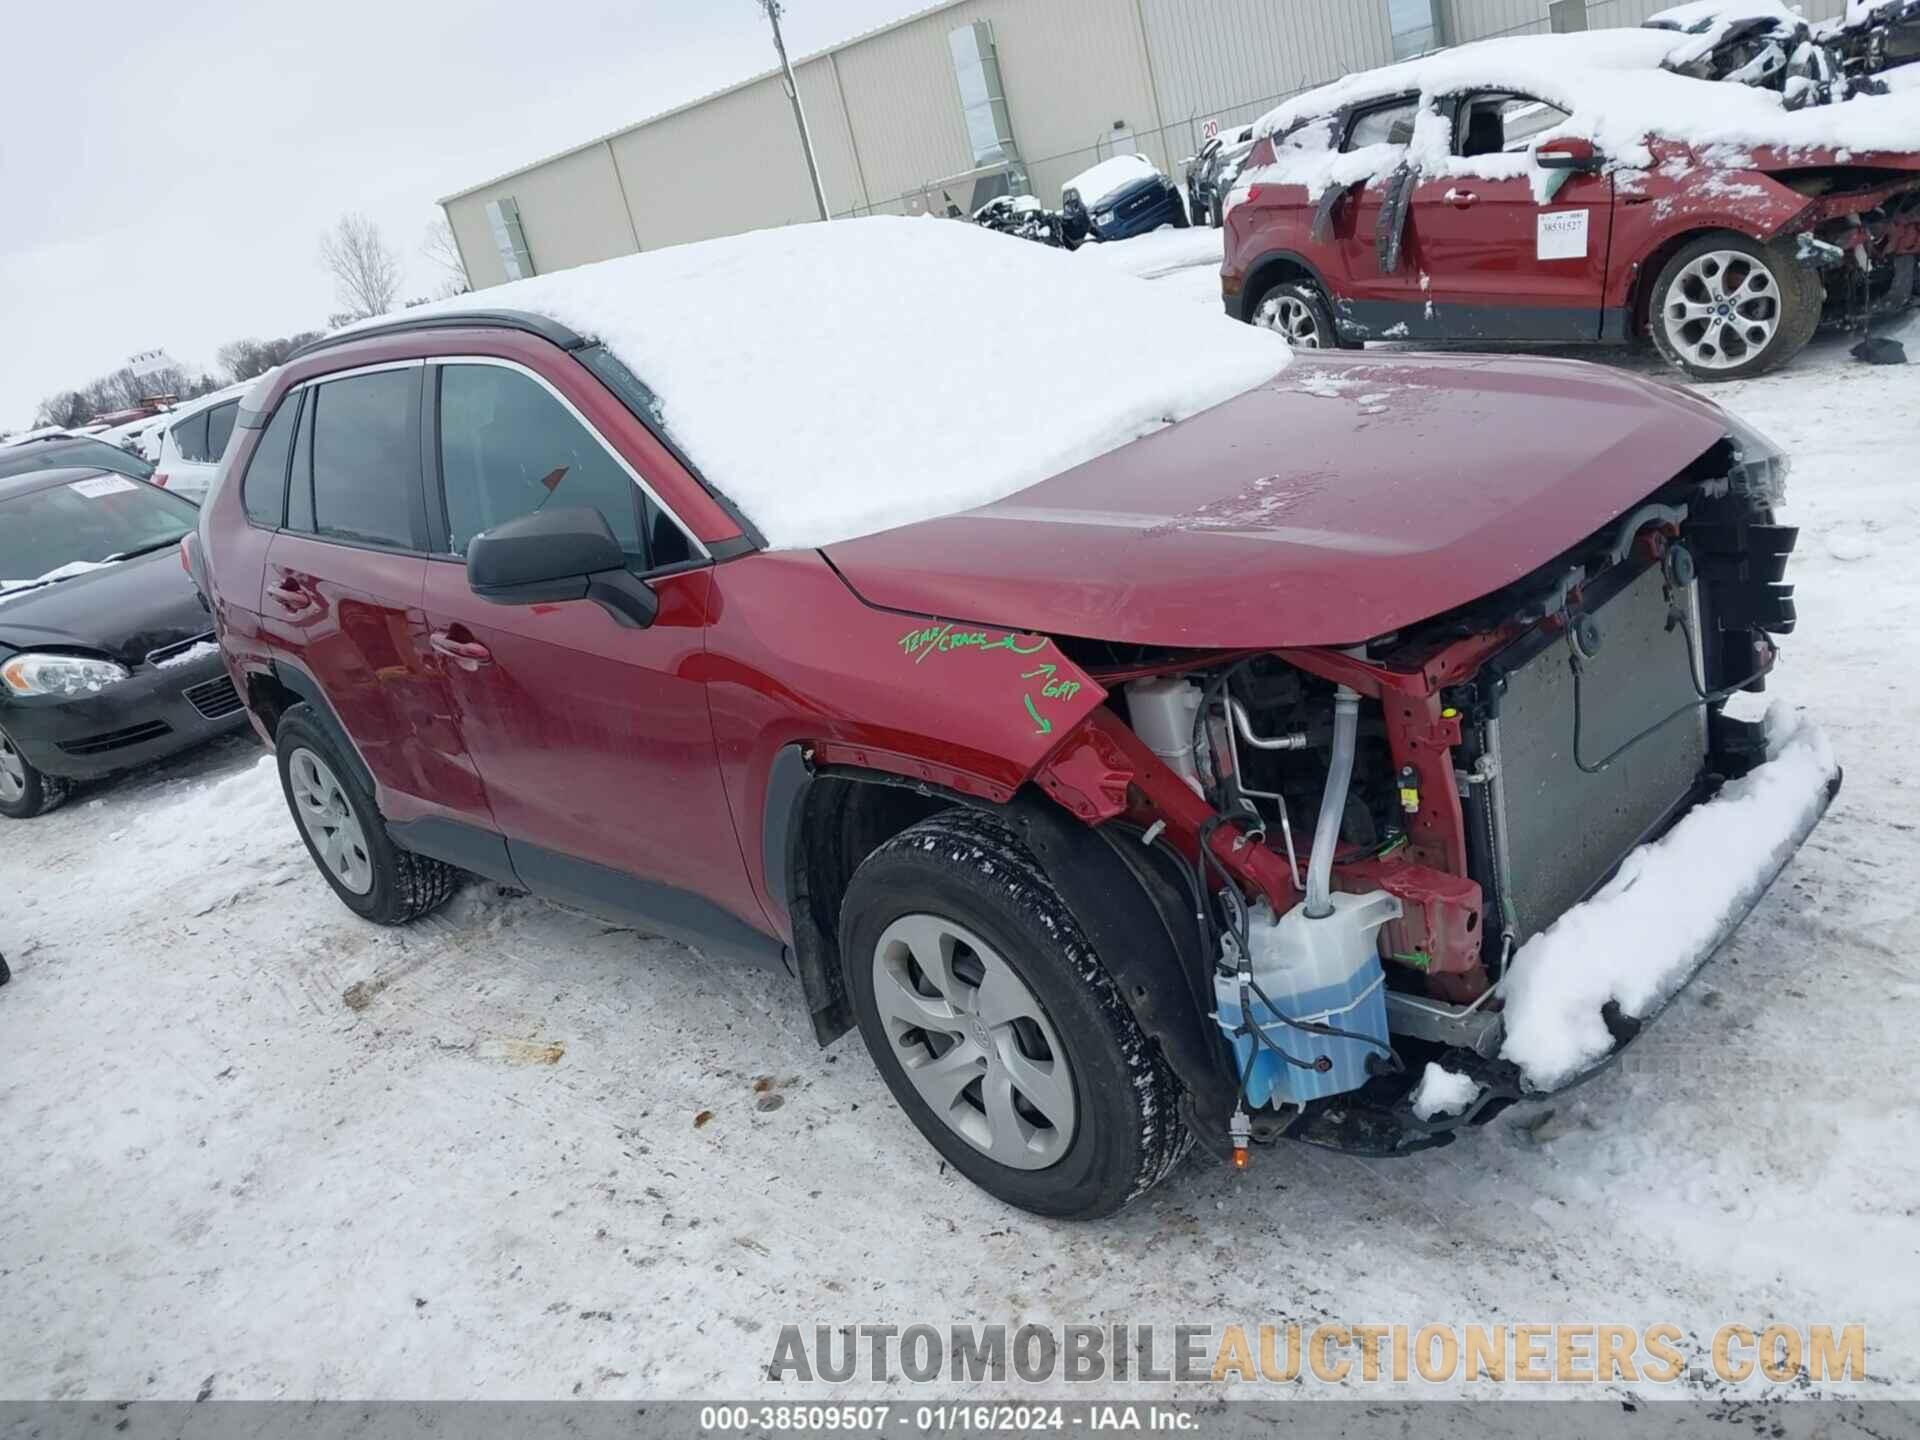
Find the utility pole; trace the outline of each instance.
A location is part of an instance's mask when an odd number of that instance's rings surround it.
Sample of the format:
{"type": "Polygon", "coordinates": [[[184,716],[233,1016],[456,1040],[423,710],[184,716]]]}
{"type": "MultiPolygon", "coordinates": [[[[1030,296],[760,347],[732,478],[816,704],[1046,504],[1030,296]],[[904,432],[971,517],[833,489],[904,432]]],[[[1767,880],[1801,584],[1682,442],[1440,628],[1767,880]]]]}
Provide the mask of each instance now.
{"type": "Polygon", "coordinates": [[[774,43],[780,59],[785,90],[791,102],[821,221],[830,221],[830,213],[820,176],[813,145],[794,73],[785,48],[780,26],[783,7],[781,0],[756,0],[770,21],[774,43]]]}

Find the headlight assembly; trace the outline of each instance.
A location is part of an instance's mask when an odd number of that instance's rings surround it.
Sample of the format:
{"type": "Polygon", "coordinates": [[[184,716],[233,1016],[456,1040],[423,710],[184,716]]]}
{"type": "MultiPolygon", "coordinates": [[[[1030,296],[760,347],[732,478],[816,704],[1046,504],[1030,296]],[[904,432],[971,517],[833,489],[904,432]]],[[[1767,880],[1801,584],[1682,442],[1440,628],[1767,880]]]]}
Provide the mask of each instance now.
{"type": "Polygon", "coordinates": [[[128,678],[128,670],[113,661],[64,654],[26,653],[13,657],[0,665],[0,679],[13,694],[21,696],[52,696],[71,698],[93,694],[128,678]]]}

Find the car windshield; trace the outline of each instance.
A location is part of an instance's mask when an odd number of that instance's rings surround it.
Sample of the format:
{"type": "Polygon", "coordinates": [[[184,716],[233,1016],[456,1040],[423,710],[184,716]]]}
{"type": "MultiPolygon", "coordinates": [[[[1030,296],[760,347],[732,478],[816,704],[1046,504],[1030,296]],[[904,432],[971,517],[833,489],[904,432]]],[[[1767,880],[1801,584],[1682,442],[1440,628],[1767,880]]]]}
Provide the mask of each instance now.
{"type": "Polygon", "coordinates": [[[58,468],[83,467],[108,471],[145,481],[152,475],[154,467],[143,459],[113,444],[90,438],[74,438],[53,441],[35,442],[0,449],[0,477],[58,468]]]}
{"type": "Polygon", "coordinates": [[[81,475],[72,480],[0,499],[0,593],[46,582],[178,543],[197,524],[198,510],[191,503],[157,488],[117,475],[81,475]]]}

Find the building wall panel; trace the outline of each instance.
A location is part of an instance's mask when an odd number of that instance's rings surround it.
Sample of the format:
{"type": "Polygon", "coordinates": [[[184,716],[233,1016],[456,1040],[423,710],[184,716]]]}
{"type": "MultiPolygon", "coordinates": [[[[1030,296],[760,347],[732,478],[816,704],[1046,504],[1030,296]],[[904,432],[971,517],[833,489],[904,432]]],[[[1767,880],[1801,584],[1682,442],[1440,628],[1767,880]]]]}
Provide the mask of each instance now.
{"type": "Polygon", "coordinates": [[[475,288],[501,283],[507,278],[485,214],[486,202],[511,195],[518,205],[530,255],[539,274],[633,252],[634,236],[607,145],[597,143],[505,179],[448,203],[447,211],[475,288]]]}

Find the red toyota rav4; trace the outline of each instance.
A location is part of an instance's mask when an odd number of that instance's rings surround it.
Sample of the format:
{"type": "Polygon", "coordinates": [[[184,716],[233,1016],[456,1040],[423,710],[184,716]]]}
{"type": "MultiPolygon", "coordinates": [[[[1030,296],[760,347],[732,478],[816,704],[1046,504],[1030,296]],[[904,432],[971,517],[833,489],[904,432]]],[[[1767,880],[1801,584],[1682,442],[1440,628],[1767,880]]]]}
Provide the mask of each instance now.
{"type": "Polygon", "coordinates": [[[313,859],[346,906],[380,924],[410,921],[448,898],[462,871],[794,974],[822,1044],[857,1025],[900,1104],[947,1160],[998,1197],[1051,1216],[1102,1215],[1155,1183],[1195,1139],[1227,1159],[1284,1137],[1378,1155],[1418,1149],[1602,1064],[1738,924],[1822,813],[1839,777],[1821,748],[1727,714],[1727,697],[1762,685],[1794,613],[1782,574],[1795,534],[1773,518],[1785,462],[1760,438],[1700,399],[1597,368],[1557,360],[1313,357],[1063,255],[942,222],[876,220],[767,232],[540,277],[313,344],[250,395],[188,558],[313,859]],[[1687,870],[1688,916],[1654,917],[1667,942],[1566,951],[1556,920],[1659,895],[1653,845],[1632,882],[1607,886],[1624,857],[1653,841],[1709,848],[1716,867],[1687,870]],[[955,343],[943,318],[1009,308],[1073,327],[1082,364],[1058,376],[1020,333],[955,343]]]}
{"type": "Polygon", "coordinates": [[[1912,299],[1920,233],[1920,92],[1868,98],[1790,112],[1779,93],[1676,75],[1659,67],[1675,40],[1669,31],[1630,30],[1492,40],[1350,77],[1287,102],[1260,121],[1261,136],[1229,200],[1222,288],[1230,315],[1280,330],[1298,347],[1350,346],[1381,339],[1622,344],[1648,335],[1669,361],[1699,380],[1747,377],[1791,360],[1823,324],[1904,308],[1912,299]]]}

